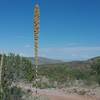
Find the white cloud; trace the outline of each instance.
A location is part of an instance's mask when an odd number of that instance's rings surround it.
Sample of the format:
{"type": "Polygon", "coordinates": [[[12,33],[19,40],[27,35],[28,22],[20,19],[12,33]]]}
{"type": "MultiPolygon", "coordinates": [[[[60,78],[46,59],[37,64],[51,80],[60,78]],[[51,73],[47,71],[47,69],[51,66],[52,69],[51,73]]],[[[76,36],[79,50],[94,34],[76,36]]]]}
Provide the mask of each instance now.
{"type": "Polygon", "coordinates": [[[71,43],[67,44],[67,46],[75,46],[79,44],[77,43],[71,43]]]}
{"type": "Polygon", "coordinates": [[[42,56],[53,58],[63,59],[70,60],[75,60],[73,59],[80,60],[86,59],[96,56],[100,56],[100,47],[70,47],[66,48],[44,48],[40,49],[40,50],[39,54],[42,56]]]}
{"type": "Polygon", "coordinates": [[[28,44],[27,44],[23,47],[27,48],[31,48],[32,46],[28,44]]]}
{"type": "MultiPolygon", "coordinates": [[[[97,56],[100,56],[100,47],[69,47],[65,48],[39,48],[39,56],[51,58],[55,59],[68,60],[82,60],[97,56]]],[[[13,48],[9,50],[0,50],[1,51],[5,52],[3,53],[13,52],[17,54],[19,54],[25,56],[32,56],[30,57],[34,56],[34,52],[33,48],[29,45],[24,46],[28,49],[23,48],[19,48],[13,49],[13,48]]]]}

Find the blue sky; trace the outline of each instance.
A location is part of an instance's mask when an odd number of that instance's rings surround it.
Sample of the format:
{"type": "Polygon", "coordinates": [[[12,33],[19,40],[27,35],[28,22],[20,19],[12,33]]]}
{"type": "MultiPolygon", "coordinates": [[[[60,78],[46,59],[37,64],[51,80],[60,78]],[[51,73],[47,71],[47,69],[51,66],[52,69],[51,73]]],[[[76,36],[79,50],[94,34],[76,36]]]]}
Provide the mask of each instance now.
{"type": "MultiPolygon", "coordinates": [[[[41,22],[40,29],[40,44],[39,55],[45,57],[56,59],[69,60],[82,60],[90,58],[96,56],[100,56],[100,0],[38,0],[39,2],[41,12],[41,16],[40,18],[41,22]]],[[[33,17],[34,13],[33,11],[34,1],[28,0],[0,0],[0,52],[6,52],[4,53],[13,52],[26,56],[34,56],[33,49],[33,44],[34,46],[33,39],[33,17]]]]}

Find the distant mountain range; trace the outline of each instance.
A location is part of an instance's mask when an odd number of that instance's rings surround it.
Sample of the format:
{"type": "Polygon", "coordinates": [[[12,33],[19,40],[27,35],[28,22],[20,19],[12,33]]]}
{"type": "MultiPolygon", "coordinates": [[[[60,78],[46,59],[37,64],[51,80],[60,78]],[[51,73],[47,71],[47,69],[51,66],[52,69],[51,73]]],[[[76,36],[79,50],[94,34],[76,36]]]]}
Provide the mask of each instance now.
{"type": "Polygon", "coordinates": [[[95,64],[98,59],[100,62],[100,56],[97,57],[96,57],[83,61],[76,61],[66,62],[62,63],[68,66],[73,68],[77,68],[81,69],[84,68],[82,69],[86,68],[90,68],[91,66],[91,64],[92,66],[94,62],[95,64]]]}
{"type": "MultiPolygon", "coordinates": [[[[52,59],[43,57],[39,57],[39,62],[40,66],[42,64],[54,64],[59,63],[63,63],[63,61],[59,60],[52,59]]],[[[34,65],[34,60],[36,60],[32,57],[27,57],[27,59],[29,59],[34,65]]]]}
{"type": "MultiPolygon", "coordinates": [[[[100,59],[100,56],[97,57],[96,57],[83,61],[75,61],[65,62],[61,60],[49,59],[50,58],[39,57],[39,64],[41,65],[45,64],[46,66],[46,64],[51,65],[58,65],[62,64],[72,67],[82,68],[83,67],[88,67],[99,59],[100,59]]],[[[33,65],[34,63],[34,58],[33,57],[29,57],[26,59],[30,59],[28,60],[32,61],[33,65]]]]}

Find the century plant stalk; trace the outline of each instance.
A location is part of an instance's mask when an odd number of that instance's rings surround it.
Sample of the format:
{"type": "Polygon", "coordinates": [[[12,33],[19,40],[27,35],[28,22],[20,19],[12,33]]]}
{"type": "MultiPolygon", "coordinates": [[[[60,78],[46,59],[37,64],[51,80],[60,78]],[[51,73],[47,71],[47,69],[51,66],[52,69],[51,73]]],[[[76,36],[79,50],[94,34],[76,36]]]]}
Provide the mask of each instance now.
{"type": "Polygon", "coordinates": [[[34,42],[35,46],[34,44],[35,49],[34,47],[35,51],[35,65],[38,65],[38,54],[39,40],[39,36],[40,24],[39,26],[40,22],[40,13],[39,6],[40,5],[36,4],[34,10],[34,42]]]}
{"type": "Polygon", "coordinates": [[[37,86],[38,83],[37,78],[38,80],[38,56],[39,42],[39,38],[40,24],[40,11],[38,3],[36,2],[34,10],[34,50],[35,54],[34,52],[35,56],[35,60],[36,72],[36,81],[35,79],[36,83],[36,95],[37,93],[38,84],[37,86]]]}

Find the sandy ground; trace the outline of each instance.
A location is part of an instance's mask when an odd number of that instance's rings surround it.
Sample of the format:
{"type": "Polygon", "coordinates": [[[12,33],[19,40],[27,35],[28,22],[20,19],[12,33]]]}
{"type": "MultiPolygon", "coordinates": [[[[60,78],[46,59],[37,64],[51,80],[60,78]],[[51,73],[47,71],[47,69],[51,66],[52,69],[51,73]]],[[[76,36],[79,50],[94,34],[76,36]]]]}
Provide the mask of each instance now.
{"type": "MultiPolygon", "coordinates": [[[[84,96],[75,94],[65,94],[59,91],[49,90],[50,91],[44,90],[40,90],[38,94],[39,95],[41,96],[39,97],[45,96],[50,100],[100,100],[100,97],[95,96],[91,96],[85,95],[84,96]]],[[[34,96],[34,93],[33,94],[34,96]]]]}
{"type": "Polygon", "coordinates": [[[100,98],[95,97],[91,96],[93,97],[85,96],[77,96],[79,95],[75,96],[77,95],[72,95],[60,96],[53,96],[55,95],[52,96],[48,95],[48,98],[51,100],[100,100],[100,98]]]}
{"type": "MultiPolygon", "coordinates": [[[[99,90],[99,95],[95,95],[89,96],[91,95],[85,95],[71,94],[66,94],[63,92],[59,90],[51,89],[38,89],[38,95],[41,97],[46,97],[50,99],[45,99],[45,100],[95,100],[100,100],[100,92],[99,90]]],[[[36,96],[35,91],[36,89],[33,88],[28,85],[25,85],[21,84],[17,86],[20,87],[25,90],[29,90],[29,88],[32,92],[32,95],[35,96],[36,96]]],[[[39,100],[44,100],[43,98],[39,100]]]]}
{"type": "MultiPolygon", "coordinates": [[[[87,96],[73,95],[69,95],[63,96],[65,95],[61,96],[57,95],[53,95],[47,94],[49,95],[45,94],[43,94],[39,97],[42,98],[40,97],[44,96],[49,99],[46,99],[47,100],[100,100],[100,97],[92,96],[87,96]]],[[[43,99],[41,99],[41,100],[45,100],[43,99]]],[[[39,100],[40,100],[40,99],[39,99],[39,100]]]]}

